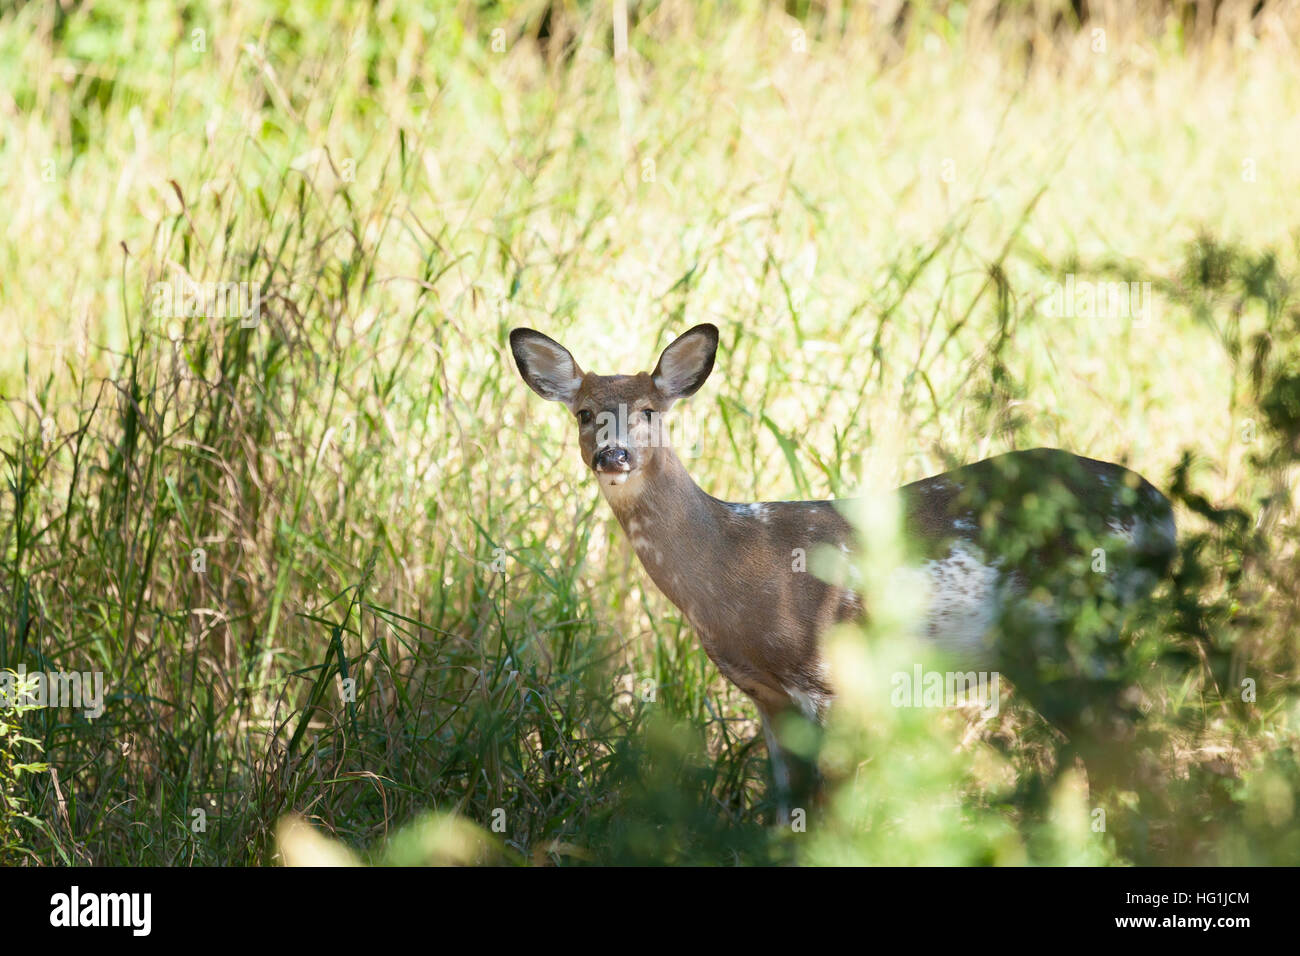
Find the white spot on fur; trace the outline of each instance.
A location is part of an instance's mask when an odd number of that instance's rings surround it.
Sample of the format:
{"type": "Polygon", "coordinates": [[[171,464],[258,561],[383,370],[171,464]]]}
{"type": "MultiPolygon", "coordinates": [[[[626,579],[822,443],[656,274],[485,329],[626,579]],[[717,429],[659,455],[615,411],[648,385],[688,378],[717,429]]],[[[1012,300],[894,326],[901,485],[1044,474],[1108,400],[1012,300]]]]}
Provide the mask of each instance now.
{"type": "Polygon", "coordinates": [[[631,540],[634,548],[642,558],[643,562],[651,559],[656,563],[662,563],[663,556],[661,551],[647,537],[640,535],[632,535],[631,540]]]}
{"type": "Polygon", "coordinates": [[[1135,540],[1135,524],[1132,523],[1126,524],[1117,519],[1112,517],[1107,522],[1108,527],[1114,535],[1118,537],[1131,546],[1135,540]]]}
{"type": "Polygon", "coordinates": [[[728,503],[727,507],[738,515],[756,518],[764,522],[770,521],[770,507],[765,503],[728,503]]]}
{"type": "Polygon", "coordinates": [[[943,560],[928,560],[918,570],[924,577],[926,596],[923,637],[937,645],[968,660],[978,660],[988,652],[987,637],[996,619],[999,607],[999,583],[1002,573],[994,566],[985,562],[977,549],[958,541],[943,560]]]}
{"type": "Polygon", "coordinates": [[[817,693],[809,693],[798,688],[787,685],[784,689],[804,717],[812,722],[820,722],[826,702],[825,695],[817,693]]]}

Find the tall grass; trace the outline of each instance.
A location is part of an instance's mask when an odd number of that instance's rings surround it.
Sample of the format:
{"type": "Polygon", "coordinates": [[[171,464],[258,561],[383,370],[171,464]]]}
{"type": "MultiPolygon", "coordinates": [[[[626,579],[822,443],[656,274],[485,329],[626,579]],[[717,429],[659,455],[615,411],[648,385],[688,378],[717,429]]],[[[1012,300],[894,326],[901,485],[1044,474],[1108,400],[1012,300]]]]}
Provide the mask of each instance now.
{"type": "MultiPolygon", "coordinates": [[[[102,670],[111,689],[104,717],[51,708],[24,716],[54,770],[22,779],[36,826],[18,859],[47,863],[254,864],[275,860],[275,823],[291,810],[376,860],[395,831],[432,809],[479,823],[499,860],[536,863],[641,861],[1216,862],[1294,860],[1295,709],[1294,400],[1300,105],[1293,6],[1279,3],[1192,41],[1177,18],[1056,22],[1063,5],[1021,15],[993,5],[791,13],[766,4],[634,3],[624,52],[605,5],[249,3],[21,5],[0,13],[0,168],[8,210],[0,250],[0,384],[7,491],[0,499],[0,668],[102,670]],[[774,828],[753,709],[713,670],[681,615],[653,590],[583,472],[569,423],[521,386],[503,345],[509,327],[528,324],[562,339],[597,372],[644,369],[672,335],[698,320],[723,328],[718,370],[694,402],[706,434],[691,473],[710,493],[735,500],[846,494],[893,485],[1009,448],[1046,444],[1128,463],[1166,487],[1182,479],[1190,547],[1164,605],[1190,669],[1152,689],[1169,794],[1113,796],[1123,828],[1090,830],[1094,798],[1056,757],[1059,740],[1020,708],[991,723],[926,712],[879,713],[852,691],[826,745],[836,799],[805,840],[774,828]],[[1152,282],[1151,321],[1050,316],[1047,287],[1066,279],[1152,282]],[[256,316],[184,314],[161,287],[241,281],[262,303],[256,316]],[[1227,705],[1244,676],[1260,684],[1252,707],[1227,705]],[[1239,561],[1256,517],[1263,544],[1239,561]]],[[[842,658],[866,680],[898,655],[884,632],[842,658]]]]}

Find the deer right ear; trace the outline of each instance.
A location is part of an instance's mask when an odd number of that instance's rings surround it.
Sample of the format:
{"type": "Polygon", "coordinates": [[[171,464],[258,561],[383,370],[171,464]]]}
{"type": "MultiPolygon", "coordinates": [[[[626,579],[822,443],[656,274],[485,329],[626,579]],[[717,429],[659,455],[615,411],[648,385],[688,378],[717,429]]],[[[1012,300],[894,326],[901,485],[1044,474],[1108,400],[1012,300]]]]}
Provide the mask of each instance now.
{"type": "Polygon", "coordinates": [[[653,383],[665,397],[674,401],[691,395],[701,387],[711,371],[714,363],[719,336],[718,329],[713,324],[705,323],[689,329],[665,348],[652,375],[653,383]]]}
{"type": "Polygon", "coordinates": [[[567,349],[546,335],[527,328],[515,328],[510,334],[511,351],[522,378],[538,395],[547,400],[560,402],[571,408],[584,374],[567,349]]]}

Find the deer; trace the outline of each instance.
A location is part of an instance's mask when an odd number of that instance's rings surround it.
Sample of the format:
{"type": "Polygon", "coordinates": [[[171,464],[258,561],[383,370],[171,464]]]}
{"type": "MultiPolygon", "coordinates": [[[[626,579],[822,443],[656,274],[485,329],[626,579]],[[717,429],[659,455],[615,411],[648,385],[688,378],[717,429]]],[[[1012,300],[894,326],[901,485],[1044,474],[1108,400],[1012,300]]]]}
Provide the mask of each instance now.
{"type": "MultiPolygon", "coordinates": [[[[821,546],[852,553],[857,533],[841,500],[729,502],[711,496],[694,482],[669,440],[661,419],[674,404],[697,393],[711,374],[719,344],[718,327],[707,323],[693,326],[664,348],[652,372],[606,375],[583,371],[566,347],[536,330],[515,327],[508,336],[513,359],[525,383],[543,399],[563,405],[576,422],[580,454],[648,576],[697,632],[705,652],[723,676],[753,702],[761,718],[782,820],[787,819],[794,792],[791,755],[782,748],[776,728],[791,713],[821,726],[836,695],[824,655],[823,638],[837,623],[866,621],[871,614],[853,583],[793,570],[792,554],[821,546]]],[[[1171,502],[1146,479],[1120,464],[1086,458],[1050,447],[1004,453],[905,485],[896,491],[910,566],[926,587],[917,636],[966,664],[1010,667],[1015,674],[1030,675],[1026,662],[1042,651],[1042,635],[1061,625],[1066,613],[1052,602],[1088,582],[1078,567],[1101,543],[1108,566],[1097,594],[1122,613],[1148,595],[1168,572],[1177,537],[1171,502]],[[1025,515],[1030,533],[1013,545],[1011,531],[1025,515]]]]}

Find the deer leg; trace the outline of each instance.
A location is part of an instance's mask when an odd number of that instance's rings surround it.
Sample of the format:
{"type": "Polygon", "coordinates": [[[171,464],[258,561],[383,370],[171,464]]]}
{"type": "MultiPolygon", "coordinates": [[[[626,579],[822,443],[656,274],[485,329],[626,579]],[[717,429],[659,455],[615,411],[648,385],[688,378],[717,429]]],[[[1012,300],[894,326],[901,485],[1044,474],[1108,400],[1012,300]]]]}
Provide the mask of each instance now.
{"type": "Polygon", "coordinates": [[[788,825],[790,820],[791,786],[787,757],[777,738],[772,716],[762,710],[762,721],[765,739],[769,755],[778,807],[778,823],[783,826],[788,825]]]}

